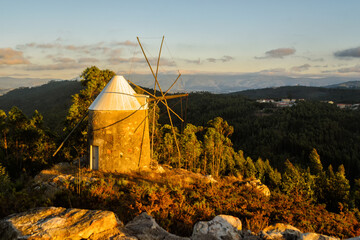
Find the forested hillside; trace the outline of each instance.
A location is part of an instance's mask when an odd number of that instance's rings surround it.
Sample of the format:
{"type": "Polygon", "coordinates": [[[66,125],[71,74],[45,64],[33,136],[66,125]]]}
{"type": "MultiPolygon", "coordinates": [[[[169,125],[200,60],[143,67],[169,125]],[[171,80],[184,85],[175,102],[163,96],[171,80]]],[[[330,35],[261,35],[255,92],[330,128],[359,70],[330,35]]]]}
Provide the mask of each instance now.
{"type": "Polygon", "coordinates": [[[285,98],[296,99],[301,99],[321,101],[332,101],[338,103],[360,103],[360,89],[356,88],[339,88],[331,87],[333,88],[317,87],[295,86],[286,86],[282,87],[272,88],[258,89],[248,90],[237,92],[231,94],[238,95],[247,97],[251,99],[281,99],[285,98]]]}
{"type": "Polygon", "coordinates": [[[31,116],[36,109],[44,116],[44,124],[54,131],[58,131],[62,130],[62,123],[71,104],[71,96],[76,93],[79,92],[82,87],[79,81],[53,81],[41,86],[29,88],[21,88],[13,90],[2,96],[0,96],[0,109],[8,112],[14,105],[23,111],[22,112],[28,116],[31,116]]]}
{"type": "Polygon", "coordinates": [[[220,213],[235,214],[253,224],[268,224],[281,220],[309,229],[339,236],[355,236],[360,234],[360,155],[360,110],[342,110],[331,104],[314,101],[301,101],[288,108],[277,108],[270,104],[262,104],[244,97],[233,94],[192,93],[182,104],[177,100],[168,102],[186,121],[183,125],[177,121],[175,131],[179,147],[179,155],[172,131],[163,109],[157,109],[155,119],[149,118],[150,134],[155,136],[153,159],[160,164],[204,175],[211,175],[220,181],[217,186],[195,184],[187,189],[175,182],[135,184],[131,184],[132,191],[125,190],[129,180],[109,175],[105,177],[101,172],[97,173],[101,181],[82,186],[84,196],[77,195],[75,184],[65,181],[63,190],[51,198],[43,198],[40,190],[36,196],[32,190],[32,178],[41,171],[59,162],[86,159],[87,145],[87,125],[86,112],[89,106],[115,73],[109,70],[100,70],[96,66],[84,70],[81,76],[81,86],[75,85],[69,89],[59,87],[55,92],[47,91],[42,100],[36,100],[36,93],[29,107],[38,102],[44,102],[44,117],[37,111],[25,115],[21,109],[13,107],[8,111],[0,110],[0,201],[7,204],[0,207],[0,217],[32,207],[53,205],[69,207],[73,205],[115,210],[123,219],[129,214],[121,209],[154,212],[160,222],[169,229],[178,230],[176,226],[182,226],[185,230],[200,216],[208,217],[220,213]],[[268,186],[272,193],[270,199],[256,201],[251,205],[238,204],[254,200],[257,193],[237,190],[241,187],[241,181],[251,181],[256,178],[268,186]],[[64,127],[60,135],[54,134],[54,130],[44,126],[44,119],[53,116],[45,111],[51,109],[58,115],[62,110],[67,114],[58,120],[64,127]],[[72,95],[70,106],[64,105],[64,100],[54,96],[61,91],[74,91],[78,91],[72,95]],[[53,157],[55,149],[76,126],[78,126],[57,155],[53,157]],[[178,203],[187,208],[181,209],[183,218],[177,218],[178,203]],[[342,223],[334,233],[335,219],[342,219],[342,223]],[[131,196],[135,198],[124,208],[121,204],[131,196]],[[159,209],[166,209],[163,214],[157,214],[159,209]],[[45,99],[57,102],[54,106],[45,99]],[[331,218],[325,225],[323,220],[331,218]],[[228,182],[227,177],[235,180],[228,182]]]}

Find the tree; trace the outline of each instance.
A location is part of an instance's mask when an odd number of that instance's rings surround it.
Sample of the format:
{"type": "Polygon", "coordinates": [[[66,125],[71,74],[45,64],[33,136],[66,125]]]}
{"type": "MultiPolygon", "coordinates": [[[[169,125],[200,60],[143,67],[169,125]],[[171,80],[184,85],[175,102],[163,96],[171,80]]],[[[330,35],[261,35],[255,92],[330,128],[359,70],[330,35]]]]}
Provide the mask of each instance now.
{"type": "Polygon", "coordinates": [[[6,172],[5,167],[3,167],[0,163],[0,197],[1,195],[1,194],[6,192],[11,189],[11,182],[9,177],[7,173],[6,172]]]}
{"type": "Polygon", "coordinates": [[[247,157],[245,163],[245,169],[244,178],[254,178],[256,175],[257,171],[252,159],[249,157],[247,157]]]}
{"type": "Polygon", "coordinates": [[[220,172],[224,172],[227,170],[227,166],[231,165],[235,166],[234,157],[234,151],[232,147],[232,143],[229,137],[233,132],[234,128],[227,123],[226,121],[219,117],[217,117],[214,119],[209,121],[205,129],[205,133],[203,138],[203,142],[204,156],[209,164],[207,164],[209,171],[212,175],[218,176],[220,172]]]}
{"type": "Polygon", "coordinates": [[[282,185],[282,191],[289,195],[299,195],[303,196],[308,199],[314,199],[314,193],[313,189],[314,185],[314,179],[310,172],[302,169],[300,169],[292,164],[289,160],[286,160],[285,165],[285,171],[282,177],[283,182],[282,185]]]}
{"type": "Polygon", "coordinates": [[[72,96],[73,103],[70,108],[66,119],[64,132],[67,136],[82,119],[82,123],[78,126],[78,130],[73,132],[73,136],[69,140],[67,145],[64,149],[65,157],[68,158],[78,156],[83,154],[86,152],[87,144],[87,119],[86,115],[89,107],[93,101],[115,74],[115,72],[107,69],[101,70],[95,66],[91,66],[93,67],[86,68],[80,76],[81,78],[80,82],[85,88],[78,93],[72,96]]]}
{"type": "Polygon", "coordinates": [[[262,181],[263,182],[264,182],[265,166],[266,168],[264,161],[259,157],[255,163],[256,173],[256,178],[262,181]]]}
{"type": "Polygon", "coordinates": [[[352,195],[353,204],[354,206],[352,207],[359,207],[360,205],[360,179],[355,179],[354,181],[354,185],[352,195]]]}
{"type": "Polygon", "coordinates": [[[182,165],[187,169],[195,172],[200,171],[200,165],[199,158],[202,152],[201,146],[201,142],[197,138],[196,133],[201,130],[201,126],[200,128],[195,126],[191,124],[187,124],[181,136],[180,142],[181,150],[182,151],[181,155],[183,159],[183,163],[182,165]]]}
{"type": "Polygon", "coordinates": [[[311,173],[315,175],[319,175],[322,172],[323,168],[322,164],[320,160],[320,157],[315,148],[313,148],[309,156],[310,163],[310,167],[311,173]]]}
{"type": "Polygon", "coordinates": [[[27,173],[31,175],[35,174],[46,166],[51,164],[51,155],[54,150],[55,146],[53,138],[50,138],[50,133],[43,128],[43,116],[36,110],[30,119],[25,116],[21,110],[14,106],[8,113],[7,116],[4,112],[0,112],[1,117],[0,122],[2,137],[0,147],[5,156],[2,160],[3,167],[5,166],[11,177],[18,177],[23,173],[27,173]]]}
{"type": "MultiPolygon", "coordinates": [[[[164,124],[160,129],[160,133],[158,143],[156,146],[155,150],[157,159],[160,163],[164,164],[168,164],[174,166],[176,165],[178,158],[177,149],[175,144],[174,137],[172,131],[172,127],[168,124],[164,124]]],[[[178,133],[178,129],[174,126],[174,130],[177,135],[178,133]]]]}
{"type": "Polygon", "coordinates": [[[270,164],[269,160],[266,160],[264,164],[265,166],[265,170],[263,178],[261,181],[268,186],[273,189],[277,189],[280,187],[281,183],[281,173],[277,171],[277,169],[274,170],[270,164]]]}
{"type": "Polygon", "coordinates": [[[336,212],[339,211],[339,203],[346,207],[348,206],[350,194],[350,185],[345,175],[345,169],[343,165],[338,166],[338,170],[335,174],[331,165],[330,164],[326,172],[326,181],[322,187],[322,195],[318,198],[319,202],[326,204],[328,210],[336,212]]]}

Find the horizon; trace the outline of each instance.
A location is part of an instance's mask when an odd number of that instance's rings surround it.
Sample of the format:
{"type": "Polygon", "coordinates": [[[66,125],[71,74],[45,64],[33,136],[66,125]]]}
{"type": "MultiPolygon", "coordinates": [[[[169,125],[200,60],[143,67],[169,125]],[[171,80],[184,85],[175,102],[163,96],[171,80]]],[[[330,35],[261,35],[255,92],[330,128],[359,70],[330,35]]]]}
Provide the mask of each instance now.
{"type": "Polygon", "coordinates": [[[85,68],[93,65],[112,70],[119,74],[150,74],[136,39],[138,35],[154,67],[162,37],[166,35],[160,69],[163,73],[180,71],[183,75],[234,75],[283,76],[295,78],[320,78],[337,77],[346,80],[360,76],[360,54],[359,33],[355,30],[360,19],[357,13],[360,1],[322,1],[282,2],[270,3],[266,1],[243,2],[229,1],[225,4],[214,1],[184,1],[181,5],[159,0],[154,4],[144,1],[137,3],[121,2],[108,0],[100,4],[96,1],[54,2],[39,0],[36,5],[30,2],[14,1],[3,3],[4,10],[0,16],[2,39],[0,46],[0,77],[30,78],[73,79],[79,76],[85,68]]]}

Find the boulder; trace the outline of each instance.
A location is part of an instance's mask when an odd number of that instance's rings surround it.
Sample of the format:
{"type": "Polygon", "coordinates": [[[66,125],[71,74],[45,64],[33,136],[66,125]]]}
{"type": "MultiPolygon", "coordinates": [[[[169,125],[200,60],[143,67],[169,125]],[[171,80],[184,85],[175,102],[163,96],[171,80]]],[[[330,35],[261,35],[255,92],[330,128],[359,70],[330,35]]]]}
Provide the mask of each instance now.
{"type": "Polygon", "coordinates": [[[262,239],[271,240],[300,240],[302,232],[298,229],[297,228],[287,224],[277,223],[277,224],[267,227],[261,231],[259,235],[262,239]]]}
{"type": "Polygon", "coordinates": [[[268,197],[272,194],[271,193],[268,187],[264,184],[258,179],[248,179],[246,180],[233,182],[235,183],[232,183],[236,186],[244,186],[250,189],[255,190],[263,194],[264,196],[268,197]]]}
{"type": "Polygon", "coordinates": [[[229,215],[218,215],[210,221],[201,221],[195,224],[192,235],[191,239],[196,240],[207,240],[218,239],[216,240],[229,239],[240,240],[242,239],[241,235],[242,225],[241,221],[237,218],[229,215]]]}
{"type": "Polygon", "coordinates": [[[136,237],[140,240],[190,240],[189,238],[181,237],[169,233],[158,225],[155,220],[154,218],[153,218],[145,212],[141,213],[141,214],[125,225],[125,229],[128,234],[136,237]]]}
{"type": "Polygon", "coordinates": [[[360,240],[360,236],[355,237],[346,239],[344,240],[360,240]]]}
{"type": "Polygon", "coordinates": [[[315,233],[305,233],[301,235],[301,240],[339,240],[339,238],[332,237],[328,236],[315,233]]]}
{"type": "Polygon", "coordinates": [[[50,207],[48,208],[37,208],[23,213],[13,214],[5,218],[0,221],[0,235],[4,240],[11,239],[76,239],[98,239],[102,236],[122,236],[126,237],[126,235],[117,228],[123,225],[114,213],[109,211],[73,209],[67,209],[59,207],[50,207]]]}

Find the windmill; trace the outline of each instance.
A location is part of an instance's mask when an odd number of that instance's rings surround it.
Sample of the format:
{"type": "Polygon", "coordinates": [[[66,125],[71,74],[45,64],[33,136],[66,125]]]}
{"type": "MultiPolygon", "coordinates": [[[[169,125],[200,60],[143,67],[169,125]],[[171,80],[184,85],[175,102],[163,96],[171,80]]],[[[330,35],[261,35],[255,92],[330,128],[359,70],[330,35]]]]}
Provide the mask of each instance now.
{"type": "MultiPolygon", "coordinates": [[[[158,76],[160,61],[164,39],[164,35],[162,38],[158,56],[157,60],[156,69],[155,71],[148,58],[140,41],[139,37],[136,37],[145,59],[154,79],[154,92],[152,93],[146,90],[129,80],[128,81],[135,86],[143,91],[149,95],[148,102],[153,102],[153,106],[152,113],[153,123],[155,120],[155,114],[156,106],[161,102],[166,108],[167,113],[171,127],[172,132],[175,144],[177,149],[178,155],[178,166],[180,167],[181,154],[178,141],[176,135],[173,122],[172,120],[171,113],[175,115],[181,122],[185,122],[169,105],[167,100],[171,99],[188,97],[188,94],[167,95],[172,88],[177,82],[181,78],[181,73],[179,73],[175,80],[168,89],[164,92],[158,80],[158,76]],[[157,91],[157,87],[161,95],[159,96],[156,95],[157,91]]],[[[154,139],[154,132],[155,124],[153,124],[152,134],[151,139],[151,154],[153,157],[154,139]]]]}
{"type": "MultiPolygon", "coordinates": [[[[148,102],[153,102],[152,117],[155,118],[155,109],[158,103],[162,103],[166,108],[178,154],[180,164],[181,155],[180,150],[171,116],[172,113],[183,122],[184,121],[168,104],[167,100],[177,98],[187,97],[189,94],[167,95],[171,89],[179,79],[181,75],[180,73],[170,87],[164,92],[159,84],[158,77],[159,65],[164,38],[163,36],[157,61],[156,71],[152,68],[138,37],[137,39],[149,67],[154,78],[154,93],[151,93],[132,82],[127,80],[122,76],[114,76],[105,87],[88,108],[88,111],[78,124],[64,140],[53,156],[57,153],[65,142],[84,119],[89,114],[88,131],[88,147],[90,168],[96,170],[127,172],[141,169],[150,165],[150,154],[148,102]],[[129,83],[140,89],[149,95],[136,94],[129,83]],[[158,88],[161,95],[157,96],[157,88],[158,88]]],[[[151,136],[151,156],[153,156],[154,135],[151,136]]]]}

